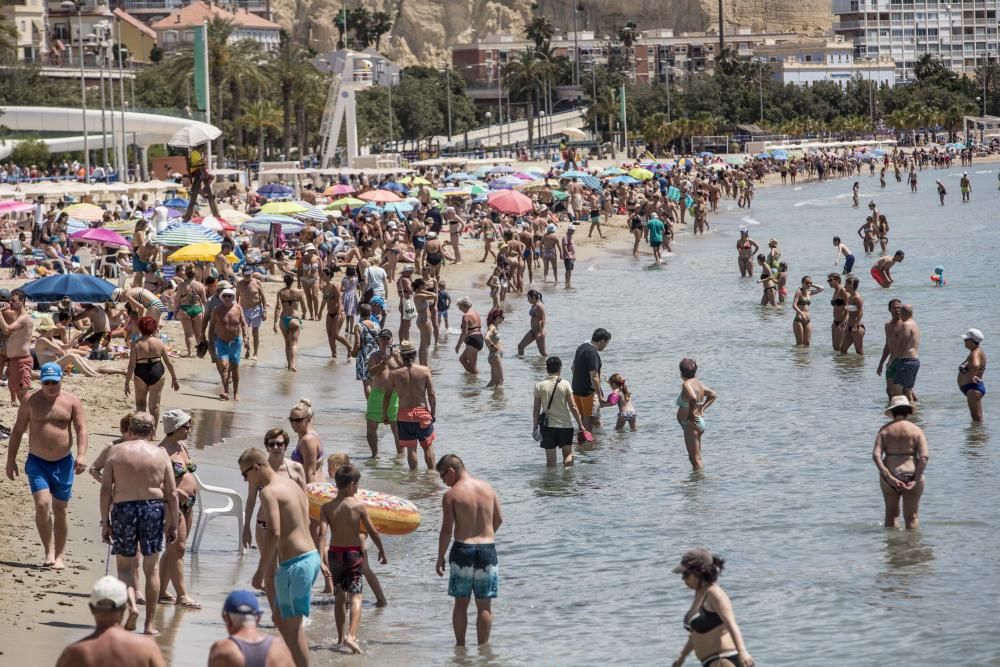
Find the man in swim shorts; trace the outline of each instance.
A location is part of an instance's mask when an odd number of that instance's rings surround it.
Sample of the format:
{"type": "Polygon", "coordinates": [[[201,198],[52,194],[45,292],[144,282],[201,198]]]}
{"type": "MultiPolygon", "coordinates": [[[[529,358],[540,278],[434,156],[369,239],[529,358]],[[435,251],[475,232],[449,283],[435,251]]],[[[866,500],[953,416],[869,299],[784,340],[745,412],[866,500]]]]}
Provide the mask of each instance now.
{"type": "Polygon", "coordinates": [[[885,367],[886,391],[887,395],[890,399],[894,395],[892,388],[896,369],[894,361],[895,340],[900,328],[900,313],[902,305],[900,299],[891,299],[887,305],[892,318],[884,324],[885,336],[885,342],[876,373],[881,376],[885,367]],[[889,361],[888,366],[884,365],[889,361]]]}
{"type": "Polygon", "coordinates": [[[399,348],[399,354],[402,364],[401,368],[389,371],[383,395],[383,409],[384,423],[389,423],[390,399],[394,392],[398,394],[398,420],[399,446],[407,451],[407,460],[411,470],[416,470],[418,466],[416,448],[418,444],[423,448],[425,462],[429,470],[434,467],[434,455],[432,443],[435,439],[434,425],[436,408],[436,398],[429,368],[416,363],[417,347],[411,341],[401,341],[399,348]]]}
{"type": "Polygon", "coordinates": [[[31,388],[31,373],[33,366],[33,360],[31,356],[31,340],[33,329],[33,319],[25,308],[25,296],[22,290],[16,289],[10,292],[9,299],[0,312],[0,334],[7,337],[6,349],[8,384],[13,406],[17,407],[31,388]]]}
{"type": "Polygon", "coordinates": [[[595,417],[595,403],[603,399],[600,376],[601,366],[600,352],[606,348],[610,341],[611,335],[606,329],[598,328],[593,332],[591,342],[580,345],[575,354],[572,370],[572,380],[573,398],[582,417],[584,431],[590,432],[594,423],[600,424],[599,412],[595,417]]]}
{"type": "Polygon", "coordinates": [[[82,403],[78,397],[61,389],[62,371],[57,363],[45,363],[40,371],[42,389],[30,395],[21,403],[10,437],[6,463],[6,476],[13,481],[18,474],[17,455],[22,439],[27,431],[29,442],[29,451],[24,468],[32,495],[36,524],[45,554],[44,566],[60,570],[64,568],[64,556],[68,533],[68,507],[75,475],[85,471],[88,440],[82,403]],[[77,450],[76,460],[72,457],[73,431],[75,431],[77,450]]]}
{"type": "Polygon", "coordinates": [[[244,318],[252,332],[252,356],[251,352],[251,342],[249,336],[245,341],[245,358],[257,359],[259,348],[259,331],[262,324],[266,319],[266,313],[268,308],[266,298],[262,284],[257,279],[251,267],[245,266],[242,272],[242,278],[235,287],[237,301],[243,310],[244,318]]]}
{"type": "Polygon", "coordinates": [[[229,400],[229,387],[232,382],[233,396],[234,400],[239,401],[239,367],[247,325],[242,309],[236,302],[236,292],[231,288],[226,288],[219,294],[223,304],[211,311],[211,320],[209,326],[208,337],[213,343],[216,365],[224,388],[220,395],[220,400],[229,400]]]}
{"type": "Polygon", "coordinates": [[[309,505],[305,492],[298,484],[286,476],[278,474],[268,463],[267,455],[259,449],[251,448],[242,453],[238,460],[241,474],[250,485],[259,488],[260,508],[257,521],[260,528],[258,546],[260,559],[252,581],[253,588],[264,590],[264,577],[269,565],[277,558],[279,565],[274,577],[276,605],[279,613],[274,620],[298,667],[305,667],[309,664],[308,649],[303,627],[303,616],[309,616],[313,584],[321,568],[321,559],[310,532],[309,505]]]}
{"type": "Polygon", "coordinates": [[[134,594],[139,582],[132,580],[137,567],[138,551],[142,553],[142,567],[145,578],[145,598],[146,612],[144,633],[148,635],[158,634],[153,625],[160,590],[157,554],[163,550],[164,533],[168,544],[176,540],[179,511],[172,463],[165,450],[148,440],[154,434],[155,422],[149,413],[137,412],[130,419],[127,440],[109,448],[102,474],[100,504],[103,541],[112,545],[111,552],[115,555],[118,576],[129,589],[129,614],[125,629],[134,629],[139,615],[134,594]]]}
{"type": "Polygon", "coordinates": [[[435,568],[438,576],[445,576],[445,552],[452,537],[454,542],[448,558],[450,566],[448,593],[454,600],[453,625],[457,646],[464,646],[467,624],[467,611],[471,596],[475,595],[477,611],[476,627],[478,645],[489,643],[492,624],[492,599],[498,596],[499,577],[498,560],[495,545],[495,535],[503,521],[499,499],[490,484],[473,476],[467,472],[462,461],[457,455],[447,454],[437,462],[436,469],[442,480],[450,489],[444,493],[438,555],[435,568]]]}
{"type": "Polygon", "coordinates": [[[895,340],[895,348],[898,353],[894,355],[894,362],[893,395],[905,395],[911,404],[918,402],[914,390],[915,384],[920,365],[919,353],[920,339],[919,327],[913,318],[913,305],[904,303],[900,308],[900,324],[895,340]]]}
{"type": "Polygon", "coordinates": [[[403,364],[398,354],[393,351],[392,340],[393,335],[391,329],[382,329],[379,335],[379,348],[370,355],[368,361],[368,370],[371,387],[367,401],[366,418],[367,431],[366,436],[373,458],[378,456],[378,426],[383,423],[388,423],[393,434],[397,453],[402,453],[397,423],[399,404],[398,394],[392,392],[387,415],[383,408],[386,388],[390,371],[400,368],[403,364]]]}
{"type": "Polygon", "coordinates": [[[890,287],[894,281],[890,271],[893,265],[904,261],[904,252],[901,250],[897,250],[892,257],[884,256],[879,258],[871,269],[870,273],[873,278],[881,287],[886,288],[890,287]]]}

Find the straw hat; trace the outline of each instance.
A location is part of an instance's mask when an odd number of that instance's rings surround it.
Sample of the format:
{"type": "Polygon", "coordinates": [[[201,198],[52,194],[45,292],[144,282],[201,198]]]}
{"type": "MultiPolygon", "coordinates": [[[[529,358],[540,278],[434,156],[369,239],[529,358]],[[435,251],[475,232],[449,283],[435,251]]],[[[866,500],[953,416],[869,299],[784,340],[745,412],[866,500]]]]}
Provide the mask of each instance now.
{"type": "Polygon", "coordinates": [[[893,410],[897,408],[906,407],[912,412],[913,407],[908,400],[906,396],[901,395],[892,397],[889,407],[883,412],[887,416],[893,416],[893,410]]]}

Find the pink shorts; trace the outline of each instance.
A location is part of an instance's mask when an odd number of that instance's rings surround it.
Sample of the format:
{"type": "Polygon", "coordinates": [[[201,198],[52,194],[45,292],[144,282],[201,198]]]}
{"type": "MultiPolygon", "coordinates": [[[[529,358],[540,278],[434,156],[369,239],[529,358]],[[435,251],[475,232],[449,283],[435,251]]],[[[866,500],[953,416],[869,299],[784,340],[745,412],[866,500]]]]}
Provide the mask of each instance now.
{"type": "Polygon", "coordinates": [[[31,375],[33,367],[33,360],[31,356],[14,357],[8,358],[8,382],[12,395],[18,395],[22,390],[31,389],[31,375]]]}

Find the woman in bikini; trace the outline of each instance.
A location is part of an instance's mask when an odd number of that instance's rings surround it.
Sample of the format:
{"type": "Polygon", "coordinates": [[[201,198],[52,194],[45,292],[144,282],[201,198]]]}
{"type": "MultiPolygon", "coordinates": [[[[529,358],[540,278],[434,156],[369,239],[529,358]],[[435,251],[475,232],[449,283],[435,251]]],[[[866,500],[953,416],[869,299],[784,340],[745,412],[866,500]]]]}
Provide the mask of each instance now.
{"type": "Polygon", "coordinates": [[[304,311],[308,313],[308,319],[313,320],[318,319],[320,295],[320,289],[319,285],[321,262],[314,245],[310,243],[305,246],[302,261],[300,277],[300,283],[305,300],[305,307],[304,311]]]}
{"type": "Polygon", "coordinates": [[[305,297],[302,290],[292,287],[294,276],[287,273],[284,277],[285,287],[278,291],[274,317],[274,333],[278,333],[279,325],[284,339],[287,369],[296,372],[296,362],[297,348],[302,322],[300,313],[306,309],[305,297]]]}
{"type": "Polygon", "coordinates": [[[479,261],[484,264],[491,255],[495,260],[497,255],[493,247],[493,243],[496,237],[495,227],[493,221],[490,217],[485,216],[480,219],[480,232],[484,242],[484,257],[479,261]]]}
{"type": "Polygon", "coordinates": [[[484,346],[484,340],[481,330],[481,319],[477,312],[472,309],[471,300],[467,297],[463,296],[456,301],[458,309],[463,313],[461,323],[461,332],[454,351],[458,353],[464,342],[465,348],[459,357],[460,362],[466,372],[473,374],[478,373],[477,365],[478,355],[484,346]]]}
{"type": "Polygon", "coordinates": [[[165,370],[170,373],[172,390],[179,391],[179,385],[174,368],[168,355],[166,346],[156,335],[158,324],[154,318],[146,316],[138,321],[139,338],[133,342],[130,348],[128,367],[125,375],[124,392],[127,397],[134,382],[136,412],[147,412],[153,417],[155,434],[156,425],[159,421],[160,403],[164,382],[163,378],[165,370]]]}
{"type": "Polygon", "coordinates": [[[419,353],[418,359],[421,365],[427,365],[429,347],[433,334],[432,320],[435,319],[433,308],[437,301],[437,293],[431,290],[422,278],[417,278],[412,283],[412,301],[415,307],[417,326],[420,334],[419,353]]]}
{"type": "Polygon", "coordinates": [[[174,310],[177,314],[183,329],[187,351],[185,356],[190,357],[192,353],[192,343],[199,346],[204,339],[203,334],[204,311],[207,304],[207,299],[204,285],[196,279],[196,272],[193,265],[188,264],[181,268],[184,279],[176,289],[174,310]]]}
{"type": "Polygon", "coordinates": [[[706,424],[703,414],[717,398],[717,394],[696,378],[697,364],[693,359],[686,358],[681,360],[679,367],[682,380],[682,387],[676,402],[677,407],[676,418],[683,430],[685,444],[691,465],[695,471],[703,469],[701,453],[701,440],[706,424]]]}
{"type": "Polygon", "coordinates": [[[796,290],[792,303],[795,314],[793,320],[793,331],[795,338],[796,346],[811,346],[812,327],[810,311],[811,297],[823,291],[822,287],[814,285],[810,276],[804,276],[801,281],[800,288],[796,290]]]}
{"type": "Polygon", "coordinates": [[[160,558],[160,586],[158,604],[173,604],[190,609],[201,609],[201,605],[188,595],[185,587],[184,560],[187,539],[191,532],[193,508],[196,503],[197,482],[193,474],[198,468],[189,455],[187,439],[192,432],[192,417],[181,410],[170,410],[164,414],[163,424],[165,436],[158,446],[164,449],[170,458],[175,479],[180,517],[177,523],[177,538],[166,546],[160,558]],[[173,586],[177,598],[167,595],[168,585],[173,586]]]}
{"type": "Polygon", "coordinates": [[[504,374],[502,362],[503,348],[499,331],[499,326],[504,322],[505,317],[502,309],[495,307],[487,314],[487,333],[485,337],[485,343],[489,351],[488,358],[490,369],[490,379],[486,387],[501,387],[504,383],[504,374]]]}
{"type": "Polygon", "coordinates": [[[864,354],[863,343],[866,329],[863,323],[864,309],[864,301],[859,291],[860,280],[856,277],[851,277],[846,280],[846,290],[849,295],[846,304],[847,319],[840,352],[846,355],[853,345],[857,354],[864,354]]]}
{"type": "MultiPolygon", "coordinates": [[[[302,465],[284,456],[290,441],[288,433],[281,429],[271,429],[264,435],[264,442],[268,458],[268,463],[276,473],[286,475],[305,491],[306,479],[302,465]]],[[[253,546],[251,535],[251,526],[256,526],[255,533],[257,544],[261,544],[262,533],[267,527],[266,521],[262,519],[252,520],[253,514],[260,489],[254,482],[248,482],[248,494],[244,511],[245,515],[242,538],[243,546],[249,549],[253,546]]],[[[278,618],[278,610],[275,601],[275,587],[274,578],[278,563],[276,558],[270,563],[265,564],[264,581],[264,589],[274,618],[278,618]]]]}
{"type": "Polygon", "coordinates": [[[776,298],[777,286],[770,266],[766,262],[766,257],[763,253],[757,255],[757,262],[761,269],[760,279],[758,282],[763,285],[763,292],[760,305],[764,305],[777,306],[776,298]]]}
{"type": "Polygon", "coordinates": [[[740,238],[736,243],[736,248],[738,252],[738,267],[741,273],[741,277],[752,277],[753,273],[752,259],[754,255],[759,249],[759,245],[750,237],[748,228],[744,226],[740,228],[740,238]]]}
{"type": "Polygon", "coordinates": [[[528,290],[527,299],[531,307],[528,312],[531,319],[530,328],[518,344],[518,356],[523,356],[526,347],[532,342],[536,343],[539,353],[543,358],[547,356],[545,347],[546,333],[546,315],[541,293],[536,290],[528,290]]]}
{"type": "Polygon", "coordinates": [[[830,303],[833,309],[833,318],[831,326],[832,347],[835,351],[839,351],[844,343],[844,339],[848,337],[846,325],[847,315],[847,303],[850,296],[847,290],[842,284],[841,274],[832,272],[828,276],[827,282],[833,293],[830,303]]]}
{"type": "Polygon", "coordinates": [[[302,398],[289,412],[289,421],[291,429],[299,438],[297,444],[290,457],[292,461],[300,463],[305,471],[306,483],[322,481],[322,467],[324,452],[318,435],[312,426],[313,420],[313,411],[310,400],[302,398]]]}
{"type": "Polygon", "coordinates": [[[334,279],[337,267],[326,267],[323,272],[324,278],[324,283],[322,291],[323,301],[320,307],[320,316],[326,310],[325,324],[328,342],[332,358],[337,359],[336,342],[343,343],[349,357],[351,353],[351,345],[340,333],[345,318],[341,292],[334,279]]]}

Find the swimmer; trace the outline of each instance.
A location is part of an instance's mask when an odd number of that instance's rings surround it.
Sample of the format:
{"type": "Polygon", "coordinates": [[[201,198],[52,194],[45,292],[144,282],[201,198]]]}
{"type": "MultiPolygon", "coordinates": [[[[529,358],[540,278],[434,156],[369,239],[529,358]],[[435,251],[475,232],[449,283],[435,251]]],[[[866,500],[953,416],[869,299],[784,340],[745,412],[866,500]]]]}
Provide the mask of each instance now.
{"type": "Polygon", "coordinates": [[[837,266],[842,255],[844,258],[844,267],[843,274],[846,275],[851,273],[855,262],[855,257],[849,248],[844,244],[843,244],[839,235],[832,238],[835,249],[835,266],[837,266]]]}
{"type": "Polygon", "coordinates": [[[702,470],[704,466],[701,455],[701,438],[705,431],[704,413],[716,400],[717,394],[703,384],[696,378],[697,364],[694,359],[684,358],[679,365],[682,382],[681,391],[676,401],[677,409],[676,418],[682,427],[690,463],[695,471],[702,470]]]}
{"type": "Polygon", "coordinates": [[[905,525],[907,529],[919,528],[918,512],[920,499],[925,486],[924,471],[929,459],[928,445],[924,432],[908,420],[914,409],[905,396],[894,396],[885,414],[893,420],[881,428],[876,438],[872,456],[880,476],[880,483],[885,505],[884,527],[894,528],[898,526],[899,503],[902,498],[905,525]]]}
{"type": "Polygon", "coordinates": [[[859,182],[854,182],[852,189],[852,194],[853,208],[857,208],[859,205],[859,200],[860,186],[859,182]]]}
{"type": "Polygon", "coordinates": [[[971,181],[968,176],[968,172],[964,172],[960,182],[960,186],[963,202],[969,202],[971,199],[971,181]]]}
{"type": "Polygon", "coordinates": [[[740,237],[736,244],[736,248],[738,252],[738,267],[742,277],[753,277],[753,256],[759,252],[759,245],[750,237],[748,228],[744,226],[740,228],[740,237]]]}
{"type": "Polygon", "coordinates": [[[531,319],[530,329],[522,338],[518,345],[518,357],[524,356],[525,349],[531,342],[535,342],[539,352],[543,358],[547,356],[545,347],[546,333],[546,315],[542,299],[542,294],[536,290],[528,290],[527,299],[531,307],[528,312],[531,319]]]}
{"type": "Polygon", "coordinates": [[[846,282],[846,290],[849,296],[846,305],[847,317],[846,328],[842,340],[841,353],[847,354],[853,344],[857,354],[863,354],[863,341],[866,329],[863,323],[864,309],[864,302],[859,292],[860,280],[856,277],[850,277],[846,282]]]}
{"type": "Polygon", "coordinates": [[[502,386],[504,382],[503,359],[503,348],[499,331],[499,327],[506,320],[503,310],[499,308],[492,308],[487,315],[487,333],[485,337],[485,343],[489,351],[488,356],[488,361],[490,368],[490,379],[486,387],[489,388],[502,386]]]}
{"type": "Polygon", "coordinates": [[[987,362],[985,353],[981,348],[984,337],[980,330],[971,327],[963,336],[963,342],[969,354],[959,367],[958,378],[958,386],[966,398],[972,420],[976,422],[983,422],[983,410],[982,401],[987,389],[982,379],[985,372],[987,362]]]}
{"type": "Polygon", "coordinates": [[[944,206],[945,202],[945,197],[947,193],[946,189],[941,180],[937,180],[936,183],[937,191],[941,205],[944,206]]]}
{"type": "Polygon", "coordinates": [[[846,331],[846,326],[847,312],[846,307],[849,296],[847,290],[841,283],[842,279],[840,274],[836,273],[830,273],[827,280],[828,284],[833,291],[833,295],[830,302],[833,309],[833,317],[831,328],[832,346],[835,351],[840,350],[846,331]]]}
{"type": "Polygon", "coordinates": [[[891,269],[895,264],[900,263],[904,260],[905,255],[902,250],[897,250],[892,257],[886,256],[880,257],[870,271],[871,276],[882,288],[888,288],[893,284],[894,280],[891,275],[891,269]]]}
{"type": "Polygon", "coordinates": [[[812,326],[809,308],[811,301],[811,297],[823,291],[823,287],[815,286],[810,276],[804,276],[792,302],[793,309],[795,313],[793,320],[793,331],[797,346],[811,346],[812,326]]]}
{"type": "Polygon", "coordinates": [[[776,296],[777,286],[771,268],[766,262],[765,254],[761,253],[757,255],[757,261],[761,269],[760,279],[757,284],[763,284],[763,292],[760,305],[777,306],[776,296]]]}
{"type": "Polygon", "coordinates": [[[788,270],[788,265],[784,262],[780,262],[777,271],[777,284],[778,304],[784,304],[788,294],[787,286],[788,270]]]}
{"type": "Polygon", "coordinates": [[[618,406],[618,412],[615,430],[623,430],[627,423],[631,431],[637,431],[637,415],[632,402],[632,396],[625,379],[621,374],[616,373],[609,377],[608,382],[611,389],[606,400],[602,402],[602,407],[609,406],[618,406]]]}
{"type": "Polygon", "coordinates": [[[478,353],[484,348],[484,340],[481,329],[481,320],[479,315],[472,307],[472,303],[470,297],[462,296],[457,301],[457,307],[462,312],[461,327],[461,332],[455,347],[455,354],[459,352],[463,343],[465,344],[465,349],[459,357],[459,361],[467,373],[474,374],[478,372],[477,365],[478,353]]]}

